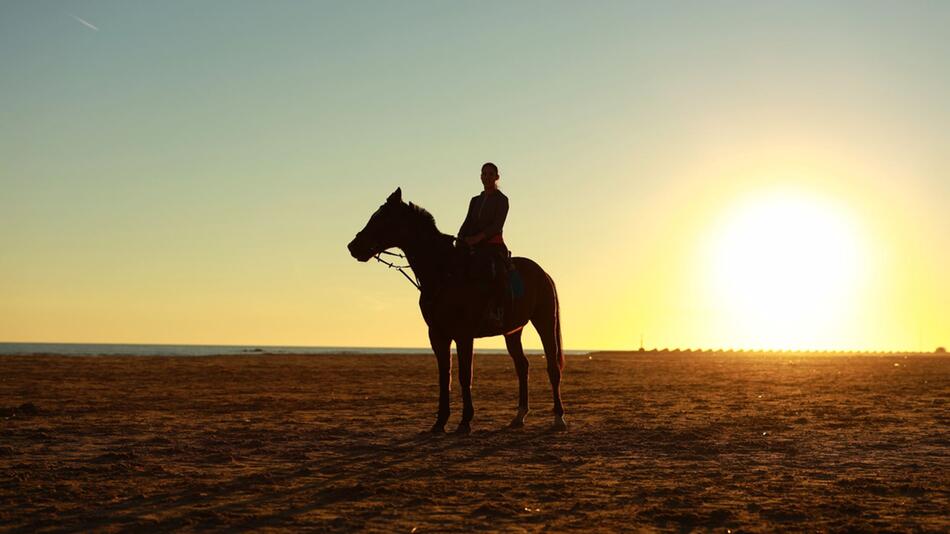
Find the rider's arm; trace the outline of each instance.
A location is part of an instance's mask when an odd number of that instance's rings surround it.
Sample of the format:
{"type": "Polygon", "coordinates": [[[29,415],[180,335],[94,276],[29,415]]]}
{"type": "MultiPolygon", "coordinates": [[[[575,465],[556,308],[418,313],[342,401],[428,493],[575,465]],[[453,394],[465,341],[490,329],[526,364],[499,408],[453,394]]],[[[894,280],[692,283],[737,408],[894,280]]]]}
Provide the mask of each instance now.
{"type": "Polygon", "coordinates": [[[464,239],[473,229],[472,227],[476,221],[476,217],[477,215],[474,208],[476,197],[470,201],[468,210],[464,221],[459,230],[458,235],[457,233],[459,239],[464,239]]]}
{"type": "Polygon", "coordinates": [[[466,242],[470,245],[474,245],[481,241],[485,239],[486,235],[482,232],[473,235],[465,238],[466,242]]]}

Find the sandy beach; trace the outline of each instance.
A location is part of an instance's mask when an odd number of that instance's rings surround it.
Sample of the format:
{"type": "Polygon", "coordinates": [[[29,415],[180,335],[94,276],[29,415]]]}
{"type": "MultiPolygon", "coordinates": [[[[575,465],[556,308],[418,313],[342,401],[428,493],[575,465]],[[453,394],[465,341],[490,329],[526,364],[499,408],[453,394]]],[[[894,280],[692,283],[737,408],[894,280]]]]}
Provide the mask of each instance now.
{"type": "MultiPolygon", "coordinates": [[[[531,413],[524,429],[506,430],[517,403],[517,381],[508,356],[476,355],[474,391],[476,414],[471,435],[423,435],[434,420],[437,396],[435,360],[431,355],[152,357],[9,356],[0,358],[0,531],[105,531],[157,529],[372,531],[377,532],[627,530],[683,531],[697,528],[725,531],[844,530],[947,532],[950,525],[950,357],[901,355],[597,354],[568,357],[562,390],[570,429],[550,433],[550,391],[541,356],[531,356],[531,413]]],[[[453,386],[453,429],[461,412],[457,389],[453,386]]]]}

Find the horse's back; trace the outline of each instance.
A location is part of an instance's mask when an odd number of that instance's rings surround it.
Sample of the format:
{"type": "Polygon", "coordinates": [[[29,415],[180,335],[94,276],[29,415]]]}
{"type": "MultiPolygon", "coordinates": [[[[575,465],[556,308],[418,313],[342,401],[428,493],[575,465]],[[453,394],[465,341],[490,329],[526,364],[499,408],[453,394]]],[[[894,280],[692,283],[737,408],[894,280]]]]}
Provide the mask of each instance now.
{"type": "Polygon", "coordinates": [[[556,292],[553,279],[545,272],[541,266],[531,259],[523,257],[512,257],[512,263],[520,278],[525,287],[526,293],[535,295],[541,297],[551,295],[553,296],[556,292]]]}
{"type": "Polygon", "coordinates": [[[545,271],[534,261],[525,257],[512,257],[512,263],[517,271],[523,275],[527,275],[535,273],[541,273],[546,275],[545,271]]]}

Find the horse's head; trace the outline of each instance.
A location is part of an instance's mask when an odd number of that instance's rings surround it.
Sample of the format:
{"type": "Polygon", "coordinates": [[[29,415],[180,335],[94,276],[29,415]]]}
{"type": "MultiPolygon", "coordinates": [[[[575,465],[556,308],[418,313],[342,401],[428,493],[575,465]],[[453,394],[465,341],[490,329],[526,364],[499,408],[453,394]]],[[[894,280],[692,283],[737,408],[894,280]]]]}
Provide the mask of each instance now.
{"type": "Polygon", "coordinates": [[[409,222],[406,217],[412,209],[409,205],[403,202],[401,196],[401,189],[397,188],[387,199],[385,203],[372,215],[365,226],[348,245],[348,249],[353,257],[362,262],[367,261],[377,254],[389,248],[401,246],[410,231],[409,222]]]}

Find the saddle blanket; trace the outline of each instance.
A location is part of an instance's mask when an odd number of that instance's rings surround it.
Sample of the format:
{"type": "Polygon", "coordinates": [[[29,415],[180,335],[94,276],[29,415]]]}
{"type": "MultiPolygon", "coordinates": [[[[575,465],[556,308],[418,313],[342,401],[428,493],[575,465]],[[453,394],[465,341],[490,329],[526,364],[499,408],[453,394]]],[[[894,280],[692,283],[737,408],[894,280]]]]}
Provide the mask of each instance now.
{"type": "Polygon", "coordinates": [[[509,270],[509,286],[514,299],[522,298],[524,295],[524,285],[520,273],[515,269],[509,270]]]}

